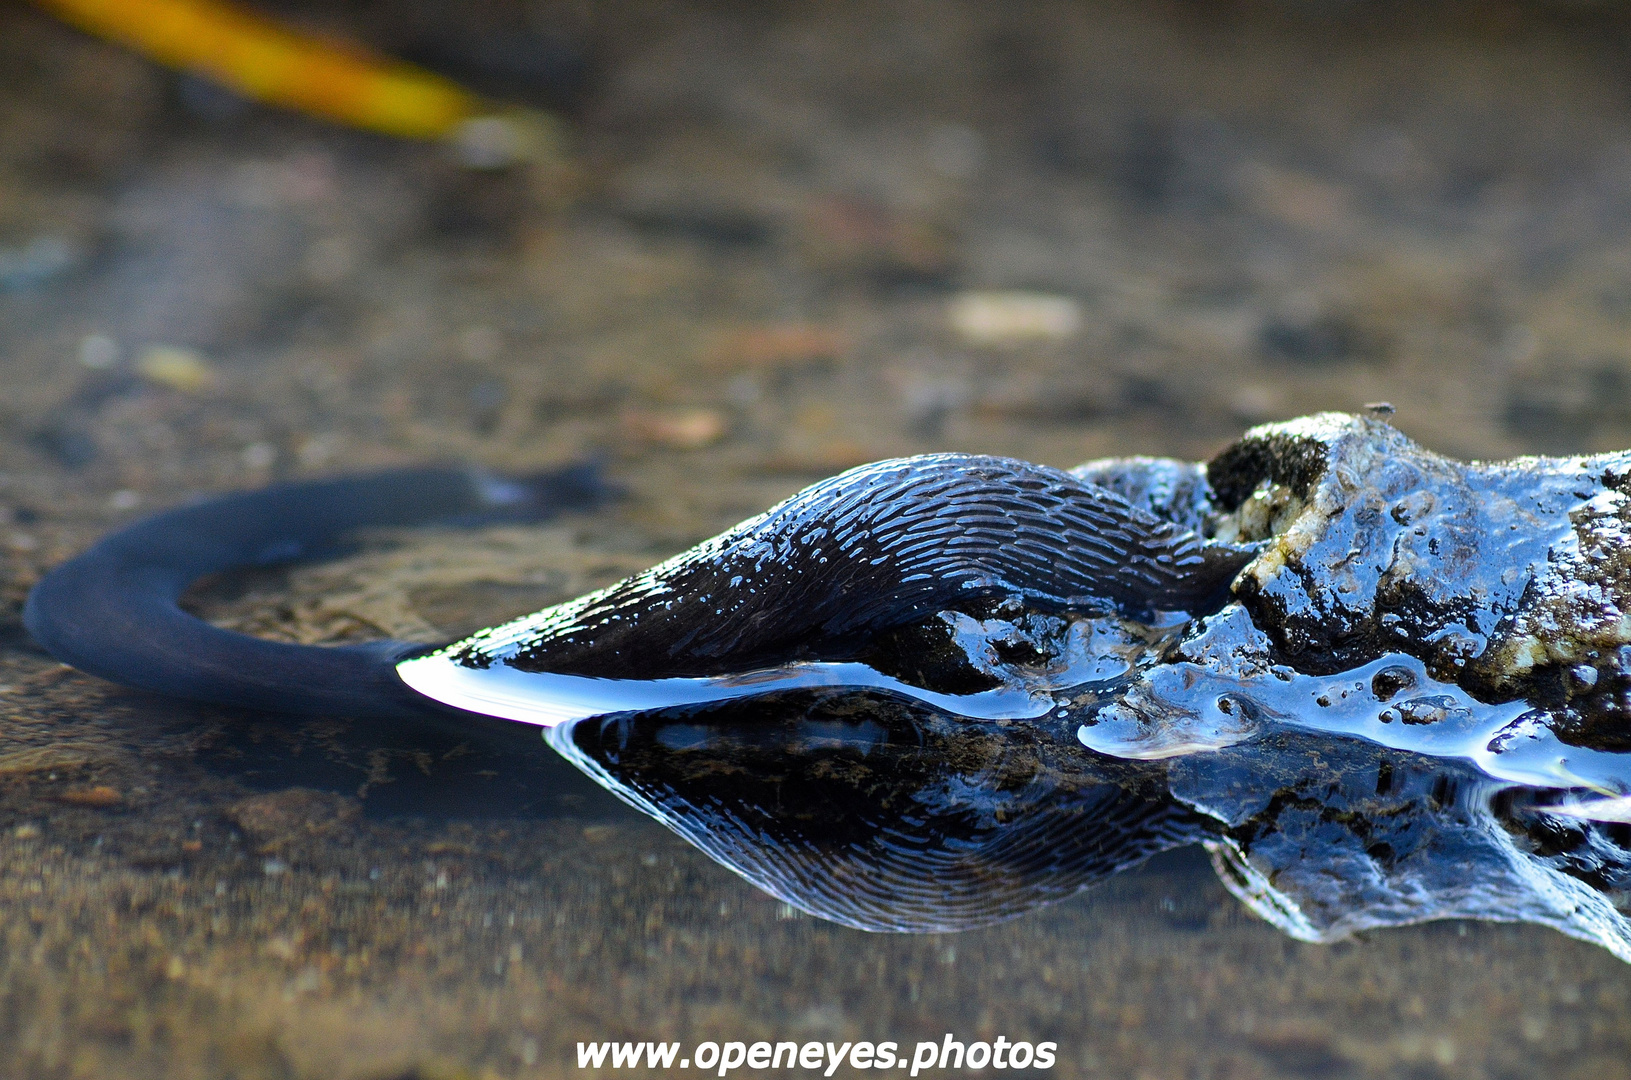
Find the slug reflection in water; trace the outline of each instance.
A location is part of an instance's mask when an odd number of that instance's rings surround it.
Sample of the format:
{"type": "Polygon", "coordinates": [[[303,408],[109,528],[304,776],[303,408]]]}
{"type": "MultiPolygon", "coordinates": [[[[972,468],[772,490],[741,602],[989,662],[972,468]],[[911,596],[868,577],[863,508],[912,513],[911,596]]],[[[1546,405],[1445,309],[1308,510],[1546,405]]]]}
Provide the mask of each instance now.
{"type": "Polygon", "coordinates": [[[357,526],[541,514],[594,500],[593,482],[579,472],[508,482],[456,470],[423,470],[270,489],[183,508],[120,531],[43,580],[24,612],[30,631],[61,660],[118,681],[202,700],[293,712],[392,715],[469,712],[542,725],[550,744],[586,772],[760,887],[809,912],[865,929],[923,931],[980,925],[1065,896],[1168,847],[1204,843],[1229,889],[1290,934],[1322,941],[1362,928],[1452,917],[1532,921],[1596,942],[1631,960],[1631,929],[1618,908],[1631,893],[1631,570],[1631,454],[1465,466],[1423,451],[1382,421],[1329,414],[1257,429],[1205,466],[1145,458],[1091,463],[1069,473],[1002,459],[943,454],[868,465],[818,485],[692,551],[617,585],[427,654],[409,645],[316,649],[263,642],[211,628],[174,603],[191,580],[235,565],[310,554],[357,526]]]}

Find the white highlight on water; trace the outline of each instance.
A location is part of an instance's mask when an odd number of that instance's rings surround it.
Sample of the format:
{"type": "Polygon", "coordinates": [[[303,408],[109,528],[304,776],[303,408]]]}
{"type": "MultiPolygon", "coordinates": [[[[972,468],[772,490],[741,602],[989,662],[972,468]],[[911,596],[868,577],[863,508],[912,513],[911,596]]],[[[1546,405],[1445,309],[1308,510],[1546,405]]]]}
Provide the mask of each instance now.
{"type": "Polygon", "coordinates": [[[719,702],[781,691],[820,688],[852,688],[891,691],[962,716],[988,720],[1036,719],[1047,714],[1056,702],[1046,692],[1005,688],[964,695],[941,694],[901,682],[860,663],[801,663],[737,675],[643,680],[623,680],[517,670],[498,660],[485,668],[468,667],[444,652],[400,662],[396,672],[409,687],[432,699],[464,710],[548,728],[598,715],[719,702]]]}

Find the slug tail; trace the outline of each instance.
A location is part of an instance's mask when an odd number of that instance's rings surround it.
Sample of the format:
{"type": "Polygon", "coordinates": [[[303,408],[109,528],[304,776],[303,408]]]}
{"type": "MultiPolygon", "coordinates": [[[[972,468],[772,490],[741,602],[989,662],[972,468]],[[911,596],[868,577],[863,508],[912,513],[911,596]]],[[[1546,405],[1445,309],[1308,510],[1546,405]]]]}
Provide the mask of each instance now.
{"type": "Polygon", "coordinates": [[[206,500],[167,511],[110,534],[86,552],[53,569],[28,595],[23,622],[34,639],[56,658],[83,671],[128,686],[202,702],[292,714],[373,717],[422,716],[434,707],[399,681],[394,664],[425,647],[393,640],[347,647],[302,646],[268,641],[218,628],[182,610],[177,601],[200,577],[242,566],[268,565],[323,552],[354,529],[430,523],[541,519],[559,511],[592,505],[606,495],[591,466],[577,466],[524,479],[507,479],[460,467],[411,468],[332,480],[291,483],[206,500]]]}

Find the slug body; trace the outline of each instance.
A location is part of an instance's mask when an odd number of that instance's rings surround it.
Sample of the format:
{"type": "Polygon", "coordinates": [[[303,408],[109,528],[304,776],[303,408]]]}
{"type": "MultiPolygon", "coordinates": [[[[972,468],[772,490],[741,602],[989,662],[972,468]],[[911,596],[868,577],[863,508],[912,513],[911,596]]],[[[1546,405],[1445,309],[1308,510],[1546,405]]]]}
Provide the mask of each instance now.
{"type": "Polygon", "coordinates": [[[972,618],[1004,606],[1040,613],[1150,617],[1160,611],[1198,612],[1218,608],[1249,551],[1205,542],[1192,532],[1141,509],[1111,490],[1058,470],[1000,458],[945,454],[880,462],[855,469],[815,486],[691,551],[602,591],[480,634],[399,668],[404,681],[426,695],[460,708],[548,726],[601,713],[729,699],[799,686],[852,685],[891,689],[970,715],[1003,718],[1034,716],[1052,706],[1013,686],[993,685],[983,693],[949,694],[901,678],[886,656],[900,631],[955,613],[972,618]]]}

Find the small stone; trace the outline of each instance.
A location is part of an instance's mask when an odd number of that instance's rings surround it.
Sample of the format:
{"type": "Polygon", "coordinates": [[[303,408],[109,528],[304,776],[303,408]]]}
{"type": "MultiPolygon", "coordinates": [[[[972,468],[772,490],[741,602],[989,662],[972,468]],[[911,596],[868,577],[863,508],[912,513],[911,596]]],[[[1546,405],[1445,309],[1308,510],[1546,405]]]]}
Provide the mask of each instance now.
{"type": "Polygon", "coordinates": [[[1007,347],[1036,342],[1055,342],[1069,339],[1079,331],[1083,321],[1079,304],[1069,297],[1013,291],[1009,292],[970,292],[962,294],[952,301],[948,313],[951,328],[968,344],[987,347],[1007,347]]]}
{"type": "Polygon", "coordinates": [[[107,785],[94,786],[68,789],[58,795],[59,800],[70,805],[94,808],[109,808],[119,805],[123,800],[122,794],[116,789],[107,785]]]}
{"type": "Polygon", "coordinates": [[[839,329],[804,323],[785,323],[743,327],[720,336],[707,358],[708,366],[720,370],[785,367],[812,363],[837,357],[846,352],[850,345],[848,336],[839,329]]]}
{"type": "Polygon", "coordinates": [[[181,392],[191,394],[207,390],[215,384],[216,376],[208,361],[196,351],[176,346],[156,345],[143,350],[136,362],[136,370],[145,378],[181,392]]]}
{"type": "Polygon", "coordinates": [[[691,450],[704,448],[718,442],[726,432],[725,418],[719,412],[709,409],[698,409],[669,412],[655,412],[632,409],[623,413],[621,424],[624,433],[632,438],[674,449],[691,450]]]}
{"type": "Polygon", "coordinates": [[[80,343],[77,354],[79,363],[94,370],[104,370],[112,367],[119,361],[122,351],[117,341],[105,334],[94,333],[85,336],[80,343]]]}
{"type": "Polygon", "coordinates": [[[274,446],[264,442],[255,442],[244,448],[241,455],[245,467],[252,471],[260,471],[270,468],[276,460],[278,454],[274,446]]]}
{"type": "Polygon", "coordinates": [[[302,838],[322,836],[351,824],[361,815],[361,806],[357,800],[326,792],[301,787],[247,797],[233,804],[226,811],[226,816],[266,854],[302,838]]]}

